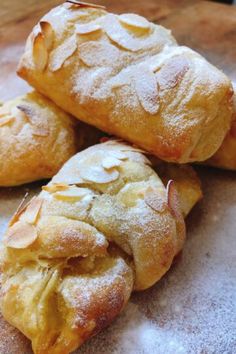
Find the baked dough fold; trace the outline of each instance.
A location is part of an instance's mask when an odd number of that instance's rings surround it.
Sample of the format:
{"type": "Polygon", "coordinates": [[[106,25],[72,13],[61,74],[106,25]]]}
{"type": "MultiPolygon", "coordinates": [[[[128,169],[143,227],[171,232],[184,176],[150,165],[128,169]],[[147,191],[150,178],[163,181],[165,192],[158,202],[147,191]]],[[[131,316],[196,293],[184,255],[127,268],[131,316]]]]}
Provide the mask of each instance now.
{"type": "Polygon", "coordinates": [[[27,41],[25,52],[19,64],[18,74],[39,91],[44,94],[66,111],[78,118],[108,133],[115,135],[133,143],[164,160],[181,163],[206,160],[216,152],[230,127],[232,118],[232,86],[229,79],[219,70],[194,51],[186,47],[178,46],[170,31],[158,25],[149,22],[143,17],[133,14],[115,15],[93,5],[85,5],[75,1],[69,1],[46,14],[34,28],[27,41]]]}

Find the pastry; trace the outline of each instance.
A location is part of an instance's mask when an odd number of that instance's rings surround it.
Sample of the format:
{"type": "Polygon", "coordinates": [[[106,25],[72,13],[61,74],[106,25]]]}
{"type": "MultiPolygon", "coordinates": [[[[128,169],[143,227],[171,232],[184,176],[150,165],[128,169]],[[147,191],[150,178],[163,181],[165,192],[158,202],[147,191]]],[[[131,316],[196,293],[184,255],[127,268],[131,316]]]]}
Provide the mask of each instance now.
{"type": "Polygon", "coordinates": [[[221,146],[217,152],[207,161],[205,162],[209,165],[225,169],[236,170],[236,94],[234,94],[234,106],[233,104],[234,110],[234,116],[233,114],[234,119],[230,130],[226,136],[221,146]]]}
{"type": "Polygon", "coordinates": [[[114,15],[97,6],[71,0],[47,13],[34,28],[27,41],[25,51],[18,68],[18,74],[39,91],[51,99],[59,106],[76,117],[106,132],[122,138],[135,144],[164,160],[181,163],[205,160],[214,154],[221,144],[230,127],[232,119],[232,86],[230,80],[219,70],[208,62],[201,56],[189,48],[177,45],[169,30],[149,22],[143,17],[133,14],[114,15]]]}
{"type": "Polygon", "coordinates": [[[0,108],[0,186],[13,186],[45,178],[51,178],[70,157],[89,143],[98,141],[98,134],[95,130],[82,123],[80,123],[69,115],[65,113],[53,103],[37,92],[32,92],[25,95],[6,102],[0,108]]]}
{"type": "Polygon", "coordinates": [[[138,149],[116,141],[109,141],[92,147],[73,156],[43,190],[26,205],[17,210],[10,223],[2,244],[1,259],[2,282],[1,295],[1,311],[6,320],[27,336],[32,342],[33,349],[36,354],[69,353],[78,347],[87,339],[109,324],[120,312],[127,302],[132,291],[146,289],[158,281],[170,267],[174,258],[182,249],[185,237],[185,225],[174,181],[169,181],[166,188],[151,166],[150,162],[138,149]]]}

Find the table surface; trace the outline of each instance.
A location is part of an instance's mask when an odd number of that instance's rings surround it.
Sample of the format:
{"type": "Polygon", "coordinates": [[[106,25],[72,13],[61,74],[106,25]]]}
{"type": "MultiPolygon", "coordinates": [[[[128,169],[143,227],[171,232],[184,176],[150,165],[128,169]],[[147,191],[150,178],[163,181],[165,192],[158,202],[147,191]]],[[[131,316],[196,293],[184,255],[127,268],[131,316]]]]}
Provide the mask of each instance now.
{"type": "MultiPolygon", "coordinates": [[[[193,211],[187,221],[188,237],[181,259],[156,286],[144,292],[134,294],[125,311],[111,326],[82,347],[77,353],[90,354],[94,353],[139,354],[174,354],[178,353],[209,354],[236,354],[236,313],[235,309],[236,299],[235,283],[236,258],[235,254],[236,244],[235,232],[236,226],[236,186],[235,173],[198,167],[198,171],[202,179],[204,199],[193,211]]],[[[93,0],[93,2],[105,4],[108,10],[116,12],[135,12],[171,29],[180,44],[187,45],[201,53],[217,66],[227,73],[233,81],[236,81],[236,7],[211,2],[186,0],[137,0],[133,1],[121,0],[109,0],[99,1],[93,0]]],[[[0,100],[13,97],[26,91],[30,88],[16,76],[15,71],[17,63],[22,52],[25,40],[32,27],[46,11],[61,1],[53,0],[42,1],[30,0],[1,0],[0,15],[0,100]]],[[[33,184],[25,187],[0,189],[0,229],[2,234],[11,215],[27,190],[33,195],[38,191],[40,184],[33,184]]],[[[28,341],[0,318],[0,354],[32,354],[28,341]],[[9,353],[6,348],[11,348],[9,353]]]]}

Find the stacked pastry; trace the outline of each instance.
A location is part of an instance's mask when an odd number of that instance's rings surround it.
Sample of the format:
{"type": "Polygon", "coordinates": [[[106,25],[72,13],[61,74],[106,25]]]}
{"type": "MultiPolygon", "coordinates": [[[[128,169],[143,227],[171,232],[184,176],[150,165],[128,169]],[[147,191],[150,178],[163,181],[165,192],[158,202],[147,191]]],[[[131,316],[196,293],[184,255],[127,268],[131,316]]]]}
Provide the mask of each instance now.
{"type": "Polygon", "coordinates": [[[104,8],[71,0],[48,13],[35,27],[29,37],[18,70],[19,75],[29,82],[37,91],[4,104],[0,109],[0,150],[1,158],[0,185],[11,186],[39,179],[54,177],[47,185],[42,187],[42,192],[28,203],[19,207],[9,224],[1,246],[1,311],[5,319],[28,337],[36,354],[70,353],[112,321],[125,306],[132,292],[149,288],[164,275],[183,246],[185,238],[185,226],[184,219],[202,195],[199,180],[192,168],[182,163],[206,161],[217,166],[235,169],[236,158],[235,153],[236,136],[232,102],[233,89],[229,79],[197,53],[188,48],[179,46],[168,30],[134,14],[116,15],[106,12],[104,8]],[[93,146],[75,155],[76,151],[98,142],[101,133],[84,122],[118,137],[93,146]]]}

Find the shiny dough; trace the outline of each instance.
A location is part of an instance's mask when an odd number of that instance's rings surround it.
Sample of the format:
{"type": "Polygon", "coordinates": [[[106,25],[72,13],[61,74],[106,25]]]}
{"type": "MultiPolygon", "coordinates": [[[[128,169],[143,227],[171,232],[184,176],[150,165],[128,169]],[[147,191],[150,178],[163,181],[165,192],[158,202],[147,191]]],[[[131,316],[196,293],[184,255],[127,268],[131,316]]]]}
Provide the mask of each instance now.
{"type": "MultiPolygon", "coordinates": [[[[11,220],[2,244],[1,257],[2,284],[1,295],[1,311],[6,320],[26,335],[32,342],[34,354],[65,354],[74,350],[87,339],[109,324],[120,312],[127,302],[133,290],[143,290],[151,286],[163,276],[169,268],[174,258],[182,249],[185,237],[184,212],[180,206],[177,190],[183,191],[183,177],[178,178],[178,182],[169,181],[166,188],[151,166],[150,162],[138,149],[116,141],[111,141],[89,148],[71,158],[38,196],[33,198],[27,205],[20,207],[11,220]]],[[[189,203],[189,210],[201,196],[200,184],[197,186],[199,193],[197,198],[195,193],[197,177],[188,173],[189,189],[183,198],[192,193],[190,185],[196,198],[189,203]]],[[[169,174],[162,169],[162,174],[167,182],[169,174]]],[[[172,166],[177,177],[179,167],[172,166]]],[[[155,170],[162,168],[156,165],[155,170]]]]}
{"type": "Polygon", "coordinates": [[[14,186],[45,178],[51,178],[72,155],[86,146],[88,142],[93,143],[98,141],[98,133],[92,128],[80,123],[55,105],[55,104],[36,92],[32,92],[25,95],[6,102],[0,108],[0,186],[14,186]]]}
{"type": "Polygon", "coordinates": [[[164,160],[181,163],[205,160],[214,154],[221,144],[230,127],[232,118],[232,86],[229,79],[219,70],[208,62],[201,56],[189,48],[177,45],[169,30],[149,22],[143,17],[133,14],[114,15],[94,5],[87,5],[71,0],[47,13],[34,28],[27,41],[25,52],[18,67],[18,74],[39,91],[49,97],[62,108],[83,121],[95,126],[108,133],[113,134],[133,143],[164,160]]]}

